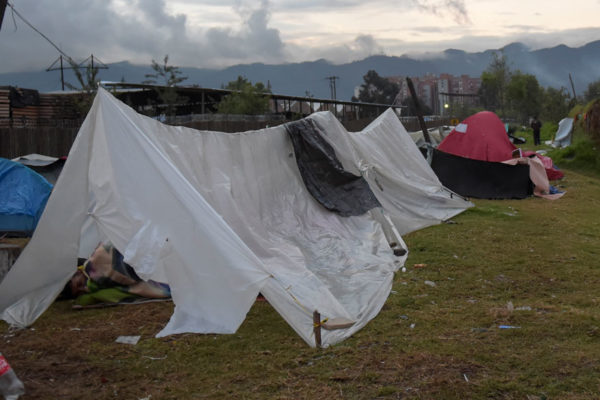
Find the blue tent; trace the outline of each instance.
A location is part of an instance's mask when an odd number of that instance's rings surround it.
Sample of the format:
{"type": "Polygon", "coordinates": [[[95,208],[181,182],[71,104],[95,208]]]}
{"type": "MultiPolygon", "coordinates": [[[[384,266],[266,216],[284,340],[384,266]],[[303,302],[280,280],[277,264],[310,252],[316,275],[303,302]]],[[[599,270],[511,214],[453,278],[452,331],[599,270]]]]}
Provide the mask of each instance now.
{"type": "Polygon", "coordinates": [[[8,233],[22,235],[31,235],[33,232],[44,209],[52,188],[51,184],[43,177],[31,169],[19,163],[0,157],[0,233],[8,233]]]}

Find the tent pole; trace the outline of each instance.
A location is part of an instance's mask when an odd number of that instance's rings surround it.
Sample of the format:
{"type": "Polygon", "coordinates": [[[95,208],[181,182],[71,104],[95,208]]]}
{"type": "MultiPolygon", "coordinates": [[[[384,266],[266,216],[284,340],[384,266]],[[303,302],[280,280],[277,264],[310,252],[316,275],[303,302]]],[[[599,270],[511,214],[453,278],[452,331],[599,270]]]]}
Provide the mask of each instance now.
{"type": "Polygon", "coordinates": [[[421,128],[424,136],[424,140],[429,144],[431,144],[431,140],[428,131],[427,127],[424,120],[420,106],[416,92],[412,80],[408,77],[406,77],[407,84],[413,100],[416,112],[419,122],[421,128]]]}

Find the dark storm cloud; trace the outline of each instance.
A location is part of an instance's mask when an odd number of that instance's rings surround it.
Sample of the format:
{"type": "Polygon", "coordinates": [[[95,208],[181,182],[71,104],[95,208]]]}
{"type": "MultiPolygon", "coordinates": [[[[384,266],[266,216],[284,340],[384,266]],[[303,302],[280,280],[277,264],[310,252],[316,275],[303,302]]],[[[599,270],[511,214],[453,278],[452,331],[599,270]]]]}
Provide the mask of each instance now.
{"type": "MultiPolygon", "coordinates": [[[[13,0],[16,10],[65,52],[76,60],[83,60],[91,54],[106,62],[128,60],[133,62],[150,64],[151,59],[162,59],[167,53],[174,64],[189,66],[213,66],[256,61],[279,62],[284,61],[284,45],[277,30],[268,27],[270,15],[268,1],[263,1],[255,8],[232,7],[232,12],[238,14],[242,22],[240,26],[233,28],[214,28],[190,32],[185,15],[168,13],[165,0],[137,0],[128,3],[128,12],[118,13],[115,0],[91,0],[83,1],[61,0],[13,0]]],[[[49,43],[16,16],[16,27],[9,7],[0,34],[0,53],[2,57],[0,72],[44,68],[60,55],[49,43]]]]}
{"type": "Polygon", "coordinates": [[[258,9],[249,10],[240,6],[236,7],[236,11],[243,19],[243,23],[240,29],[234,30],[230,28],[212,28],[207,30],[203,48],[214,58],[213,62],[217,65],[228,60],[238,62],[258,61],[273,62],[279,62],[284,61],[284,44],[281,39],[278,30],[267,27],[270,18],[269,5],[268,1],[263,1],[258,9]]]}

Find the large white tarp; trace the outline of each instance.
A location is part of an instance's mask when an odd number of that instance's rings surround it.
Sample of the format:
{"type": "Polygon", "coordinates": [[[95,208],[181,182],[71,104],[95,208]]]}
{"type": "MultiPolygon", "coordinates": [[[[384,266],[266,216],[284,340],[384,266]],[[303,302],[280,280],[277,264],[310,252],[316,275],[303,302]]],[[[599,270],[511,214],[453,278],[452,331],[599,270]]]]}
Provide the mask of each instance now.
{"type": "Polygon", "coordinates": [[[175,306],[173,316],[158,336],[185,332],[232,333],[239,327],[260,291],[309,346],[314,346],[313,311],[318,310],[322,319],[339,317],[355,322],[350,328],[322,332],[323,345],[335,344],[358,330],[379,312],[390,291],[395,270],[404,264],[407,255],[395,256],[388,242],[396,241],[405,246],[388,217],[401,223],[403,210],[392,197],[420,187],[424,222],[417,223],[417,214],[404,218],[411,223],[403,231],[437,223],[452,213],[432,216],[428,209],[444,206],[435,199],[439,188],[430,184],[432,172],[417,156],[403,167],[405,152],[417,151],[415,146],[405,151],[392,147],[388,155],[383,149],[394,139],[391,130],[402,128],[387,116],[365,130],[364,139],[372,136],[379,154],[365,155],[370,149],[358,135],[344,135],[335,118],[327,112],[314,115],[321,125],[334,129],[336,153],[348,168],[364,175],[371,186],[382,185],[375,194],[384,206],[359,216],[342,217],[325,209],[310,196],[300,177],[291,143],[284,126],[236,134],[202,131],[165,125],[139,114],[101,88],[69,154],[68,159],[30,243],[0,285],[0,309],[4,320],[16,326],[27,326],[34,322],[56,297],[74,271],[76,256],[89,256],[99,240],[110,240],[141,277],[169,283],[175,306]],[[422,173],[423,169],[428,176],[423,182],[394,187],[422,173]],[[392,166],[397,172],[384,171],[392,166]]]}
{"type": "Polygon", "coordinates": [[[561,148],[570,146],[571,145],[574,120],[573,118],[564,118],[559,122],[558,127],[552,146],[561,148]]]}

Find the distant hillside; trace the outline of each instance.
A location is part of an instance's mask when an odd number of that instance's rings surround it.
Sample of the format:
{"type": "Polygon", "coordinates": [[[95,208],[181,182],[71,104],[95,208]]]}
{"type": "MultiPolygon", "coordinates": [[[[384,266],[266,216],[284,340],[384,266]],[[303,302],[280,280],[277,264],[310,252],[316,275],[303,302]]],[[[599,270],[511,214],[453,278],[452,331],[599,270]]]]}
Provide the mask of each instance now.
{"type": "MultiPolygon", "coordinates": [[[[495,50],[473,53],[469,53],[459,50],[450,49],[424,60],[407,57],[372,56],[359,61],[340,65],[335,65],[323,60],[299,63],[276,65],[256,64],[238,65],[222,69],[179,68],[188,79],[183,84],[212,88],[219,88],[241,75],[253,82],[269,82],[274,93],[285,95],[304,96],[307,92],[318,98],[330,98],[329,80],[325,77],[334,76],[340,77],[336,82],[337,98],[341,100],[350,100],[356,87],[363,82],[363,77],[371,68],[383,76],[421,76],[427,73],[479,76],[488,65],[495,50]]],[[[510,44],[502,49],[509,62],[511,69],[534,74],[542,86],[568,87],[570,91],[569,72],[572,76],[577,94],[582,94],[590,82],[600,80],[600,40],[578,48],[572,48],[562,45],[550,48],[531,51],[519,43],[510,44]]],[[[9,85],[35,89],[44,92],[61,90],[59,71],[39,72],[10,73],[0,74],[0,86],[9,85]]],[[[153,72],[149,66],[132,65],[126,61],[107,65],[109,69],[99,71],[100,79],[111,81],[124,81],[130,83],[139,83],[145,80],[145,74],[153,72]]],[[[66,71],[65,80],[72,83],[76,82],[71,71],[66,71]]]]}

